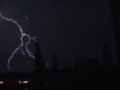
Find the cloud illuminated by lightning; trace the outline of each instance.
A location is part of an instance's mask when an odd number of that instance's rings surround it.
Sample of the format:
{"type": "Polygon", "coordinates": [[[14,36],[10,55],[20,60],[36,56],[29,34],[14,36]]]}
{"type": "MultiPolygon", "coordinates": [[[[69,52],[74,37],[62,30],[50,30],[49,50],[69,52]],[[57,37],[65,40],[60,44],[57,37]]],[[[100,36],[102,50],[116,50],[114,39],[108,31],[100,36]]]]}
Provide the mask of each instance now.
{"type": "Polygon", "coordinates": [[[27,55],[32,58],[35,59],[35,57],[32,52],[31,53],[28,47],[28,46],[32,40],[35,41],[36,37],[31,37],[29,34],[25,33],[24,32],[22,28],[18,22],[10,18],[8,18],[4,16],[0,13],[0,17],[5,20],[14,24],[18,27],[21,34],[20,38],[20,42],[21,42],[19,46],[13,51],[11,55],[8,59],[7,68],[10,69],[10,64],[11,60],[17,51],[20,50],[23,55],[26,55],[25,51],[26,53],[27,51],[27,55]],[[28,38],[28,41],[27,42],[23,42],[23,38],[26,37],[28,38]],[[23,47],[25,47],[25,50],[23,50],[23,47]]]}

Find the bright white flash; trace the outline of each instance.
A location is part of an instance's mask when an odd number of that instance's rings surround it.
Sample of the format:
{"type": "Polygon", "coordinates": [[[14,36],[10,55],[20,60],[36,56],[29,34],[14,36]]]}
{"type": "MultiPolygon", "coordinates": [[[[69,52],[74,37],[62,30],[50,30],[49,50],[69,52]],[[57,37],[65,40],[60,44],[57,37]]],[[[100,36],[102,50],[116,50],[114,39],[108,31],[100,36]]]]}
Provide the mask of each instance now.
{"type": "Polygon", "coordinates": [[[35,57],[32,52],[31,53],[28,47],[28,46],[32,40],[35,41],[36,37],[31,37],[29,34],[25,33],[24,32],[22,28],[18,22],[10,18],[8,18],[4,16],[0,13],[0,17],[5,20],[14,24],[18,27],[21,34],[20,39],[20,45],[13,51],[11,55],[8,59],[7,68],[10,69],[10,64],[11,60],[17,51],[20,50],[23,55],[27,55],[32,58],[35,59],[35,57]],[[23,38],[26,37],[28,38],[28,41],[24,42],[23,43],[23,38]],[[22,49],[25,48],[25,50],[22,49]],[[26,52],[26,53],[25,54],[25,52],[26,52]]]}

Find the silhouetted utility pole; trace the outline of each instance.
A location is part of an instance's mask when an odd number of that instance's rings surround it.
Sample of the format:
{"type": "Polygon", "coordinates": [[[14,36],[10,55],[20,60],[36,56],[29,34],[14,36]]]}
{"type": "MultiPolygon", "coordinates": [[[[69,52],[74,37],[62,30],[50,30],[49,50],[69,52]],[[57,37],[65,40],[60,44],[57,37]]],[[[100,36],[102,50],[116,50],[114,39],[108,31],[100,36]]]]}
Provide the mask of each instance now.
{"type": "Polygon", "coordinates": [[[118,56],[117,54],[118,58],[118,62],[120,67],[120,0],[111,0],[111,6],[113,18],[114,29],[116,40],[117,50],[117,52],[118,56]]]}
{"type": "Polygon", "coordinates": [[[41,90],[39,89],[44,90],[45,86],[45,65],[42,53],[41,52],[40,46],[39,43],[36,42],[35,45],[36,52],[35,55],[35,61],[36,71],[36,75],[34,83],[34,89],[37,90],[41,90]]]}
{"type": "Polygon", "coordinates": [[[45,64],[42,53],[41,54],[41,49],[39,43],[36,42],[35,45],[36,50],[35,57],[36,70],[39,72],[44,71],[45,67],[45,64]]]}

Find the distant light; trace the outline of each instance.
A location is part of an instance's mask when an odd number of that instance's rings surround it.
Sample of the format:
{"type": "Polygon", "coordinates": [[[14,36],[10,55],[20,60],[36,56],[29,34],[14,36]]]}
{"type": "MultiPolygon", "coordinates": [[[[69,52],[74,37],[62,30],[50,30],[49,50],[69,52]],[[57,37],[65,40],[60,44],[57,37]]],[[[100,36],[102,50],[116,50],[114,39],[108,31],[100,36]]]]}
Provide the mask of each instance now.
{"type": "Polygon", "coordinates": [[[29,83],[29,81],[24,81],[21,83],[25,84],[29,83]]]}
{"type": "Polygon", "coordinates": [[[28,84],[30,82],[26,80],[27,81],[20,81],[19,79],[18,83],[21,84],[28,84]]]}
{"type": "Polygon", "coordinates": [[[23,81],[19,81],[19,84],[23,83],[21,82],[23,81]]]}
{"type": "Polygon", "coordinates": [[[0,84],[4,84],[4,81],[0,81],[0,84]]]}

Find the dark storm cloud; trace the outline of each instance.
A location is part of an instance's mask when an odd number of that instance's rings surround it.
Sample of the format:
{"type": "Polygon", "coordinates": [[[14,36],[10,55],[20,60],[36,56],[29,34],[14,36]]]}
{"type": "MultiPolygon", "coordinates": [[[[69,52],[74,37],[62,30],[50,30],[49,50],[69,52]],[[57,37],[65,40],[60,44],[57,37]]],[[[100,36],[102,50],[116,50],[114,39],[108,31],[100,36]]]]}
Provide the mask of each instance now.
{"type": "Polygon", "coordinates": [[[104,0],[100,1],[90,0],[92,1],[86,0],[78,0],[72,1],[74,0],[66,1],[50,1],[44,0],[46,1],[40,1],[31,5],[31,8],[33,9],[29,9],[30,13],[36,11],[31,17],[33,16],[34,20],[34,21],[38,21],[36,23],[37,30],[38,28],[40,32],[39,34],[41,42],[41,44],[47,54],[47,56],[51,55],[52,52],[55,51],[58,53],[59,58],[61,58],[61,59],[65,57],[71,58],[78,57],[96,57],[100,59],[102,61],[101,49],[104,44],[108,44],[114,53],[114,55],[112,56],[116,57],[115,54],[116,50],[115,49],[115,42],[113,28],[111,10],[110,6],[110,2],[109,0],[105,1],[104,0]],[[40,23],[40,27],[39,25],[40,23]]]}

